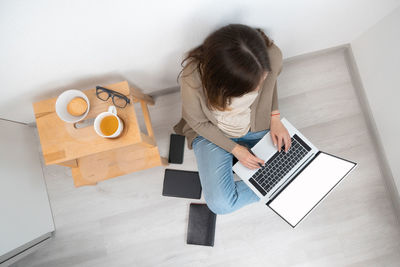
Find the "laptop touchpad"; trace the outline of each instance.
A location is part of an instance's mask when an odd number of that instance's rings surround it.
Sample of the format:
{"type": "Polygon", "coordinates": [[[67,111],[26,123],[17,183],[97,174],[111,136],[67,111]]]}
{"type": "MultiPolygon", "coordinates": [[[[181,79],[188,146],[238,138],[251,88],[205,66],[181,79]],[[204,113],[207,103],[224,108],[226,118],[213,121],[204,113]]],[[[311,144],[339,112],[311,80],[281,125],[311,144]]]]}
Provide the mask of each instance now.
{"type": "Polygon", "coordinates": [[[294,227],[336,186],[350,171],[356,164],[352,162],[325,153],[321,152],[276,198],[267,205],[271,208],[290,224],[294,227]]]}

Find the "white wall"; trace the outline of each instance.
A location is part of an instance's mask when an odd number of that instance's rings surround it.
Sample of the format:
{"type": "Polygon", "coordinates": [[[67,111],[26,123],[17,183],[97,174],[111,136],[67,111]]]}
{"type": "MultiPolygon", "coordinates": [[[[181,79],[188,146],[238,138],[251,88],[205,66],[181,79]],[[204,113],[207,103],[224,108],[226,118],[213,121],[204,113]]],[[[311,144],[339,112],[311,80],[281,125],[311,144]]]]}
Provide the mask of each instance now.
{"type": "Polygon", "coordinates": [[[84,89],[125,79],[149,92],[176,86],[176,77],[180,69],[179,64],[185,51],[201,43],[207,34],[219,27],[229,23],[241,23],[264,28],[282,49],[285,58],[350,42],[355,36],[359,35],[386,15],[400,4],[398,0],[300,0],[296,1],[284,0],[255,0],[251,1],[235,0],[178,0],[160,1],[98,0],[62,1],[40,0],[33,1],[23,0],[1,0],[0,5],[0,77],[1,83],[0,118],[28,122],[34,121],[31,103],[52,96],[56,96],[65,89],[75,88],[84,89]]]}
{"type": "Polygon", "coordinates": [[[358,67],[367,99],[374,121],[376,125],[379,137],[381,143],[394,179],[398,192],[400,192],[400,144],[399,140],[400,134],[400,31],[400,8],[397,8],[391,13],[378,23],[358,37],[351,44],[352,49],[358,67]]]}

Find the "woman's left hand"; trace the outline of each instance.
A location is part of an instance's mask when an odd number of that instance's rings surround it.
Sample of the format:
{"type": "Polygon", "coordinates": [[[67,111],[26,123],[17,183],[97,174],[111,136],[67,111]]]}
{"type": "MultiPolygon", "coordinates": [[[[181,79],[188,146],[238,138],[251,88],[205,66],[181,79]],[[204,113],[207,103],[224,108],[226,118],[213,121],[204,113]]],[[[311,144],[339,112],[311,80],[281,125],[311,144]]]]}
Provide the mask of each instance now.
{"type": "Polygon", "coordinates": [[[270,132],[272,140],[275,146],[278,145],[278,151],[280,152],[282,144],[284,143],[285,145],[285,151],[286,153],[289,149],[291,145],[291,138],[287,130],[280,120],[280,118],[276,116],[272,116],[271,119],[270,128],[270,132]]]}

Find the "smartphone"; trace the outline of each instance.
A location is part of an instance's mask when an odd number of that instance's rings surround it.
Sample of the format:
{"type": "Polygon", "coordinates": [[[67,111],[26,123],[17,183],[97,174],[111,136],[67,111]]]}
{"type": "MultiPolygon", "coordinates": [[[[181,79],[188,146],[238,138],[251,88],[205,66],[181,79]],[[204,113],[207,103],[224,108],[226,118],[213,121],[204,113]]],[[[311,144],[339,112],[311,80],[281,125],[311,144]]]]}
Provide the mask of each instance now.
{"type": "Polygon", "coordinates": [[[181,164],[183,163],[184,150],[185,136],[176,134],[171,134],[170,139],[169,158],[168,162],[170,163],[181,164]]]}

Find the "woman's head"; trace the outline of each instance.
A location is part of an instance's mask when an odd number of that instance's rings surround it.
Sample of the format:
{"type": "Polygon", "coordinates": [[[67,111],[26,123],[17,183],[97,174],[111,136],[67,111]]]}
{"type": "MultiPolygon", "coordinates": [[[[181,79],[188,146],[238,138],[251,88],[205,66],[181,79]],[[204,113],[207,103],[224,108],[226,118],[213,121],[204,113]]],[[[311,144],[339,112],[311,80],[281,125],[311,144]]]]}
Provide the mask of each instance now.
{"type": "Polygon", "coordinates": [[[223,110],[230,104],[231,97],[238,97],[252,91],[257,90],[264,79],[271,69],[267,49],[272,43],[262,30],[239,24],[230,24],[219,29],[209,35],[202,44],[189,52],[187,57],[183,60],[182,65],[187,60],[190,62],[197,63],[197,67],[208,102],[208,107],[223,110]]]}

